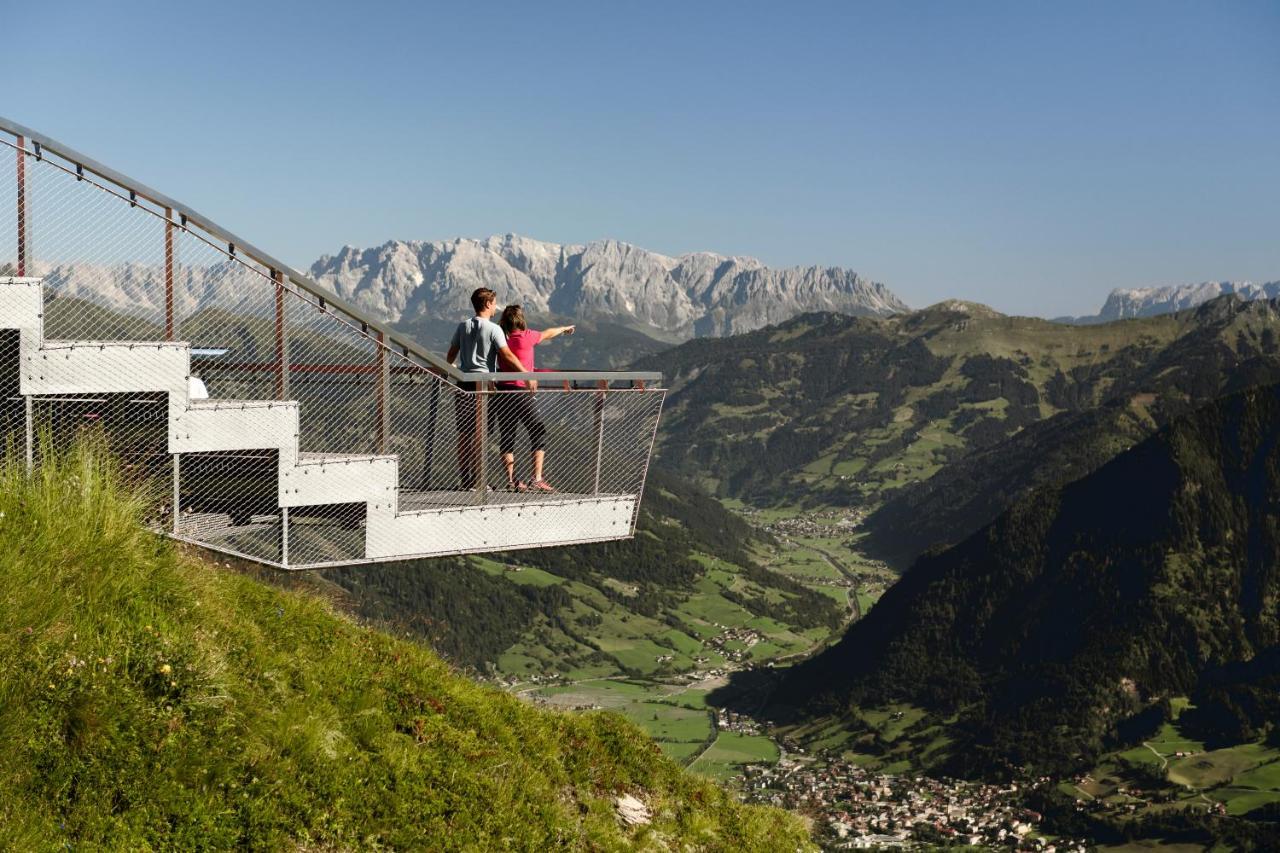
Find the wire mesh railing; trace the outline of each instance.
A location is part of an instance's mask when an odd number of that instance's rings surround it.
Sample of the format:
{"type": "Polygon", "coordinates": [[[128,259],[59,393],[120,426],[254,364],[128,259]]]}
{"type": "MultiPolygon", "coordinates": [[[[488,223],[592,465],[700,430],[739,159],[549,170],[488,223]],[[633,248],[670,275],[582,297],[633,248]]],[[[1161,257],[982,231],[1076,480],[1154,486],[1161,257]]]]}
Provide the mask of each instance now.
{"type": "MultiPolygon", "coordinates": [[[[166,377],[142,375],[158,366],[138,366],[135,388],[117,375],[97,394],[90,355],[75,394],[23,391],[17,332],[0,341],[1,424],[11,437],[45,430],[65,442],[89,426],[111,436],[127,465],[170,488],[157,490],[156,525],[176,537],[276,565],[295,568],[479,549],[462,536],[453,551],[439,537],[417,543],[396,531],[411,515],[553,505],[565,514],[586,503],[628,498],[626,530],[583,531],[561,540],[552,531],[538,541],[583,541],[631,535],[664,396],[655,375],[639,373],[544,373],[519,390],[473,381],[393,330],[334,299],[313,283],[182,206],[71,151],[0,119],[0,153],[10,152],[14,167],[0,170],[0,274],[43,279],[42,345],[109,349],[139,342],[187,342],[191,350],[176,407],[158,391],[166,377]],[[396,554],[371,553],[370,538],[396,543],[396,554]]],[[[513,543],[482,534],[476,542],[511,547],[513,543]]]]}

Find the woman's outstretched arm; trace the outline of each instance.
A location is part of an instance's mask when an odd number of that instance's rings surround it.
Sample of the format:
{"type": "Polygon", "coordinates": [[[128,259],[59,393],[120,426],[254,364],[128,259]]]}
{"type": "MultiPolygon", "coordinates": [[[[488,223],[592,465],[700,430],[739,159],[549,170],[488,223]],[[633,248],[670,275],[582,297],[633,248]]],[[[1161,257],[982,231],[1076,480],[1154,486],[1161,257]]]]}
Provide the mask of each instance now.
{"type": "Polygon", "coordinates": [[[563,334],[570,335],[574,333],[576,325],[567,325],[569,326],[552,327],[542,331],[540,343],[563,334]]]}

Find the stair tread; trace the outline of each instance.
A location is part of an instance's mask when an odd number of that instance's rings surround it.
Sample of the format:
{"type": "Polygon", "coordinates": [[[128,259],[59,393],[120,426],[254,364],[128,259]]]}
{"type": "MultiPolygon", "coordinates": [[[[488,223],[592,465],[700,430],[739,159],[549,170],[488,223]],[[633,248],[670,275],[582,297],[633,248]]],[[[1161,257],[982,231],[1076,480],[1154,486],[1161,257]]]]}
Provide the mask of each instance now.
{"type": "Polygon", "coordinates": [[[56,339],[45,338],[40,348],[47,349],[86,348],[93,347],[99,348],[106,347],[148,347],[163,347],[190,348],[189,342],[181,341],[133,340],[56,339]]]}
{"type": "Polygon", "coordinates": [[[350,453],[316,452],[303,451],[298,454],[298,463],[304,463],[383,460],[398,458],[393,454],[370,454],[350,453]]]}
{"type": "Polygon", "coordinates": [[[189,400],[189,408],[215,408],[292,406],[298,406],[297,400],[232,399],[228,398],[206,398],[189,400]]]}

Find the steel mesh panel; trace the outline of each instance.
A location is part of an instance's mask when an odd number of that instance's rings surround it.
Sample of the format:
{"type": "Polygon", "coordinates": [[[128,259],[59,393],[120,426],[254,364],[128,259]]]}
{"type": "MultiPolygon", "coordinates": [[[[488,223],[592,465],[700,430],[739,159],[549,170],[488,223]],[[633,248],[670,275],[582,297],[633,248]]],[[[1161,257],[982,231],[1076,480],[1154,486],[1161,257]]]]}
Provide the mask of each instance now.
{"type": "Polygon", "coordinates": [[[179,456],[179,518],[174,532],[179,537],[265,561],[283,563],[284,545],[281,513],[277,505],[278,452],[270,450],[243,451],[186,453],[179,456]]]}
{"type": "Polygon", "coordinates": [[[27,439],[26,424],[26,402],[21,393],[20,374],[19,332],[15,330],[0,330],[0,438],[0,452],[4,452],[7,458],[24,457],[27,439]]]}
{"type": "MultiPolygon", "coordinates": [[[[143,490],[147,498],[147,525],[163,530],[170,524],[172,501],[168,486],[172,478],[172,459],[164,449],[167,424],[167,401],[161,393],[111,393],[88,395],[44,395],[31,397],[30,455],[36,466],[46,454],[65,454],[74,443],[88,441],[102,445],[117,459],[120,473],[129,485],[143,490]]],[[[25,418],[13,407],[6,406],[6,420],[11,428],[8,433],[16,448],[26,441],[25,418]]]]}
{"type": "Polygon", "coordinates": [[[162,221],[142,206],[133,206],[57,167],[50,160],[28,158],[26,173],[27,195],[27,274],[42,277],[46,290],[45,335],[51,339],[110,340],[163,340],[163,302],[157,305],[156,294],[163,294],[164,246],[162,221]]]}
{"type": "Polygon", "coordinates": [[[288,516],[289,532],[288,541],[290,565],[301,565],[363,560],[365,553],[365,525],[366,505],[362,503],[321,505],[289,508],[288,516]]]}
{"type": "Polygon", "coordinates": [[[17,185],[16,150],[9,144],[1,144],[0,149],[0,276],[15,275],[17,263],[17,185]]]}
{"type": "Polygon", "coordinates": [[[378,435],[377,400],[379,377],[379,344],[360,331],[339,321],[317,304],[294,296],[286,305],[285,316],[289,353],[289,396],[301,403],[300,447],[305,452],[377,453],[383,448],[378,435]]]}

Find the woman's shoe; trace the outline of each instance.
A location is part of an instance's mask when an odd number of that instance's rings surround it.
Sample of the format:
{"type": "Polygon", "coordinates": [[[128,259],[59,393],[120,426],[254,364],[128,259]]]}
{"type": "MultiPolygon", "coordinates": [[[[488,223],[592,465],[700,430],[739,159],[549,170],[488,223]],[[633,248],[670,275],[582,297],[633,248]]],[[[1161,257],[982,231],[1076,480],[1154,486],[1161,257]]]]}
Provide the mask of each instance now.
{"type": "Polygon", "coordinates": [[[556,491],[554,488],[543,479],[532,480],[528,485],[528,489],[531,491],[537,491],[547,493],[552,493],[556,491]]]}

